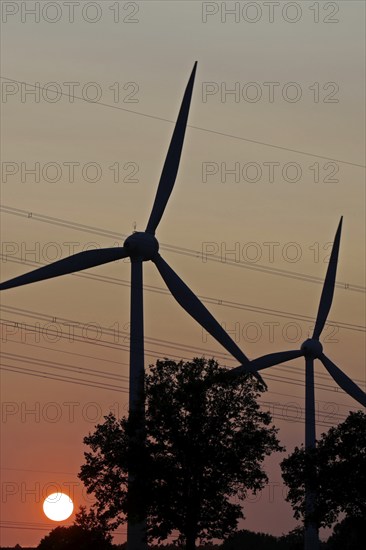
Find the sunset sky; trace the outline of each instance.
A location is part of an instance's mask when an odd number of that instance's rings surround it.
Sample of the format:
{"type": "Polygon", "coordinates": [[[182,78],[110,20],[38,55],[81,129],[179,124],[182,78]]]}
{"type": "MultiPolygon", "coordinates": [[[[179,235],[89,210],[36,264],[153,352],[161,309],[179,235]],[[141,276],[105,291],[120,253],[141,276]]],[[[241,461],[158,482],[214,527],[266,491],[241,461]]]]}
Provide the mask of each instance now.
{"type": "MultiPolygon", "coordinates": [[[[335,297],[322,340],[326,354],[365,390],[365,193],[364,189],[365,7],[361,1],[302,2],[98,1],[70,2],[2,2],[1,112],[2,116],[1,245],[1,281],[86,248],[120,245],[135,228],[144,231],[184,90],[195,60],[198,67],[180,168],[176,184],[157,233],[162,255],[223,325],[250,358],[277,351],[298,348],[309,335],[316,314],[330,249],[341,214],[344,218],[335,297]]],[[[125,415],[128,401],[129,260],[1,293],[1,545],[38,545],[40,538],[57,525],[42,514],[42,499],[59,488],[74,496],[75,506],[91,503],[76,475],[83,461],[83,439],[110,410],[125,415]]],[[[261,401],[271,411],[286,453],[273,456],[266,464],[271,484],[244,505],[246,518],[239,527],[281,535],[296,525],[290,505],[285,502],[279,461],[304,440],[304,359],[263,372],[269,389],[261,401]]],[[[158,358],[216,357],[224,366],[238,365],[171,297],[153,264],[144,264],[146,367],[158,358]]],[[[358,404],[337,387],[320,363],[316,363],[317,435],[343,420],[358,404]]],[[[121,527],[115,541],[124,541],[125,528],[121,527]]]]}

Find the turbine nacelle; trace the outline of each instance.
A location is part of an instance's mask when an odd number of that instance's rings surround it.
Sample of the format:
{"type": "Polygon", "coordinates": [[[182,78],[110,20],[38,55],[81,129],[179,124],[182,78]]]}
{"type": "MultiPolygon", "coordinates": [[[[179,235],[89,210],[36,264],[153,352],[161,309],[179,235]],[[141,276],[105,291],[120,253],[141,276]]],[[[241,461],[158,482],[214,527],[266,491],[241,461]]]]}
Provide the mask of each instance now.
{"type": "Polygon", "coordinates": [[[305,351],[304,352],[305,357],[315,358],[319,358],[321,355],[323,351],[323,347],[321,343],[317,340],[313,338],[310,338],[303,342],[301,346],[301,350],[305,351]]]}
{"type": "Polygon", "coordinates": [[[159,244],[156,238],[152,235],[148,233],[144,232],[135,232],[126,239],[123,246],[126,250],[131,259],[139,259],[143,261],[153,260],[157,255],[159,250],[159,244]]]}

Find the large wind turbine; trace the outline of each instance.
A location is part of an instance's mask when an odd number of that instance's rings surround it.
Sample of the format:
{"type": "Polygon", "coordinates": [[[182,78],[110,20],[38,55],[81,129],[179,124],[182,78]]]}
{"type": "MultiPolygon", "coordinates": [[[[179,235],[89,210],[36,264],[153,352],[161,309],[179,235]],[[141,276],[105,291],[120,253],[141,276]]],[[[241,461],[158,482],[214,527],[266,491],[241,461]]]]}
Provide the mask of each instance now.
{"type": "MultiPolygon", "coordinates": [[[[134,427],[134,435],[131,440],[131,445],[143,452],[144,430],[144,345],[143,322],[143,288],[142,263],[151,260],[156,266],[172,295],[183,308],[230,353],[243,365],[249,365],[249,360],[201,302],[159,254],[159,244],[155,236],[155,232],[161,219],[176,180],[184,140],[197,63],[195,63],[185,92],[162,172],[151,214],[145,231],[132,233],[125,241],[123,247],[84,251],[22,275],[0,284],[0,291],[76,272],[128,257],[131,258],[130,367],[129,410],[130,421],[134,427]]],[[[140,476],[130,471],[128,489],[128,550],[146,550],[146,514],[144,508],[144,491],[140,476]]]]}
{"type": "MultiPolygon", "coordinates": [[[[337,384],[360,404],[366,407],[366,394],[342,371],[323,353],[323,347],[319,340],[330,310],[333,298],[341,234],[342,222],[341,217],[337,230],[334,241],[320,301],[316,322],[312,337],[306,340],[302,345],[300,350],[280,352],[266,355],[252,361],[250,366],[241,366],[229,371],[230,375],[235,375],[235,373],[249,370],[255,372],[299,357],[304,356],[306,365],[305,432],[305,449],[315,448],[316,440],[314,385],[314,360],[319,359],[337,384]]],[[[314,524],[310,523],[305,526],[305,550],[317,550],[319,546],[318,530],[314,524]]],[[[314,490],[308,488],[306,492],[306,514],[310,515],[313,508],[315,495],[314,490]]]]}

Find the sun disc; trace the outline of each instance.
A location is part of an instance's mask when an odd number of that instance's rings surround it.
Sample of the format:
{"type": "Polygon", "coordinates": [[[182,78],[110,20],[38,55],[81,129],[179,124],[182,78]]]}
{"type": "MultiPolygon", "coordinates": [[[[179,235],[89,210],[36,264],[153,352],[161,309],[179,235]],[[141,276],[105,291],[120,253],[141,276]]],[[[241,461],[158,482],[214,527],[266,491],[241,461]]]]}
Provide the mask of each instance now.
{"type": "Polygon", "coordinates": [[[61,493],[53,493],[47,497],[44,501],[43,506],[43,510],[46,516],[50,519],[54,521],[62,521],[68,519],[71,515],[73,511],[74,506],[72,501],[70,497],[65,494],[61,493]]]}

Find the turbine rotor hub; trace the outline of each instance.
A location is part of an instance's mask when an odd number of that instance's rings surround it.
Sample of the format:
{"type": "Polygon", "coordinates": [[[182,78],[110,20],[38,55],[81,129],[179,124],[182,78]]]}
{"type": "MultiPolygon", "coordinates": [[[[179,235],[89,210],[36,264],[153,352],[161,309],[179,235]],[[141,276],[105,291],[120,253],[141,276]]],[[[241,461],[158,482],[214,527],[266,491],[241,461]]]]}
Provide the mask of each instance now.
{"type": "Polygon", "coordinates": [[[301,350],[305,351],[305,356],[308,357],[315,358],[319,358],[322,353],[323,349],[323,348],[322,344],[317,340],[312,338],[305,340],[301,346],[301,350]]]}
{"type": "Polygon", "coordinates": [[[135,232],[128,237],[125,241],[123,246],[127,251],[131,259],[139,259],[143,261],[151,260],[157,255],[159,248],[159,244],[155,236],[145,232],[135,232]]]}

